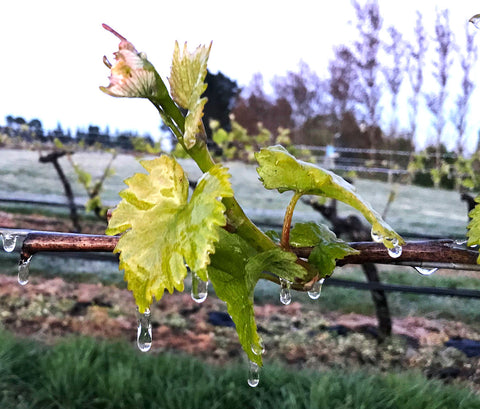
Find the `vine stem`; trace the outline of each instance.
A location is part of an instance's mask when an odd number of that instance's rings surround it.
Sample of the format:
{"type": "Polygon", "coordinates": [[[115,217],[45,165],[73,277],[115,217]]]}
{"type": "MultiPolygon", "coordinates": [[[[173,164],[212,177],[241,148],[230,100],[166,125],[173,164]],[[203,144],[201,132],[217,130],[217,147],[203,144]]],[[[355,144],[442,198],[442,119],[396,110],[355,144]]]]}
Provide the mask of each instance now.
{"type": "Polygon", "coordinates": [[[290,250],[290,233],[292,221],[293,213],[296,205],[298,201],[302,195],[301,193],[295,192],[287,207],[284,218],[280,243],[282,248],[286,250],[290,250]]]}
{"type": "MultiPolygon", "coordinates": [[[[360,264],[369,263],[402,265],[424,267],[436,267],[461,270],[480,270],[480,266],[477,263],[478,251],[458,246],[453,240],[446,239],[442,240],[418,241],[407,242],[402,248],[402,255],[398,258],[391,258],[383,245],[379,243],[367,242],[354,242],[348,244],[355,249],[359,250],[359,254],[351,255],[337,261],[337,266],[342,266],[348,264],[360,264]]],[[[27,234],[23,242],[20,259],[25,260],[36,253],[41,252],[113,252],[120,237],[115,236],[43,232],[35,232],[27,234]]],[[[313,249],[312,247],[291,248],[298,257],[307,258],[313,249]]],[[[272,282],[279,283],[278,277],[265,273],[262,277],[272,282]]],[[[305,285],[293,283],[292,288],[298,290],[306,290],[305,285]]],[[[13,235],[16,230],[8,229],[13,235]]]]}

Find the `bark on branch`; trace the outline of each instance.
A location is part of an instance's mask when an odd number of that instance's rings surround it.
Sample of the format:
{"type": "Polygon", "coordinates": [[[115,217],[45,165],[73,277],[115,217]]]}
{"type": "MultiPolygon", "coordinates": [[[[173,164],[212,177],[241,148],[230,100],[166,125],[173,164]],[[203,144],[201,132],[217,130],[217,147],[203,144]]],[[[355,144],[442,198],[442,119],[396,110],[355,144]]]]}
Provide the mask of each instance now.
{"type": "MultiPolygon", "coordinates": [[[[452,240],[446,239],[442,240],[416,241],[407,242],[402,248],[402,255],[398,258],[391,258],[382,244],[371,242],[354,242],[349,244],[361,252],[356,255],[352,255],[337,261],[337,265],[373,263],[382,264],[394,264],[420,266],[436,265],[443,268],[473,270],[479,270],[477,263],[478,251],[466,248],[452,240]]],[[[36,232],[27,234],[24,240],[21,255],[22,259],[26,259],[35,253],[44,251],[53,252],[112,252],[117,244],[119,237],[115,236],[79,234],[48,232],[36,232]]],[[[300,248],[292,248],[293,253],[302,258],[308,258],[313,248],[308,246],[300,248]]]]}

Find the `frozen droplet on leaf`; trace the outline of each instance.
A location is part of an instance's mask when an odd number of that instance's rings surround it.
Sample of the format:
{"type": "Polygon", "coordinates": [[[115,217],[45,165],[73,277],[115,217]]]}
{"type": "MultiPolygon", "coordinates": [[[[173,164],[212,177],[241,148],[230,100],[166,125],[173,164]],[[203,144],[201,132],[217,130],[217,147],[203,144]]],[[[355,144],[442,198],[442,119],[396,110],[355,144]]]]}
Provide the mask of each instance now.
{"type": "Polygon", "coordinates": [[[434,273],[439,269],[437,268],[430,268],[414,267],[417,272],[422,275],[427,276],[428,276],[434,273]]]}
{"type": "Polygon", "coordinates": [[[258,344],[253,343],[251,346],[251,348],[252,352],[256,355],[263,355],[265,352],[265,347],[262,339],[260,337],[258,344]]]}
{"type": "Polygon", "coordinates": [[[475,15],[469,19],[469,23],[470,21],[478,30],[480,27],[480,14],[477,14],[475,15]]]}
{"type": "Polygon", "coordinates": [[[6,252],[11,252],[15,249],[17,237],[16,235],[9,233],[2,233],[1,236],[2,237],[3,247],[6,252]]]}
{"type": "Polygon", "coordinates": [[[310,291],[308,291],[308,295],[311,299],[315,300],[319,298],[321,294],[322,286],[324,282],[325,279],[323,278],[314,283],[310,291]]]}
{"type": "Polygon", "coordinates": [[[285,305],[289,305],[291,302],[291,296],[290,287],[291,283],[288,281],[284,279],[280,278],[280,282],[281,286],[280,291],[280,299],[281,303],[285,305]]]}
{"type": "Polygon", "coordinates": [[[28,283],[29,279],[29,267],[32,256],[31,255],[28,259],[24,260],[20,260],[18,267],[18,283],[22,285],[26,285],[28,283]]]}
{"type": "Polygon", "coordinates": [[[140,351],[145,352],[149,351],[151,347],[152,343],[152,335],[151,314],[150,310],[147,308],[144,313],[137,312],[138,321],[137,336],[137,345],[140,351]]]}
{"type": "Polygon", "coordinates": [[[259,382],[259,365],[252,361],[250,361],[249,364],[248,384],[250,387],[254,387],[258,386],[259,382]]]}
{"type": "Polygon", "coordinates": [[[208,281],[203,281],[198,277],[196,273],[192,271],[192,275],[191,296],[192,300],[193,300],[198,303],[201,303],[205,301],[208,295],[208,281]]]}
{"type": "Polygon", "coordinates": [[[374,228],[372,228],[371,233],[371,237],[374,242],[378,243],[382,243],[383,241],[383,237],[380,233],[380,232],[374,230],[374,228]]]}

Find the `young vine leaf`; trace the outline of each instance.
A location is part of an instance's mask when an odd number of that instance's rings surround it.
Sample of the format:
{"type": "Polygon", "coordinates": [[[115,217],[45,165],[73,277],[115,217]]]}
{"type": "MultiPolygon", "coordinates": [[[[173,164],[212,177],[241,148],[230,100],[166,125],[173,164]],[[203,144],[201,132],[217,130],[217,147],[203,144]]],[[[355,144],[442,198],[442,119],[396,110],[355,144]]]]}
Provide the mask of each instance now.
{"type": "MultiPolygon", "coordinates": [[[[480,200],[480,196],[475,197],[475,201],[477,204],[474,209],[470,211],[469,216],[471,220],[467,227],[468,229],[467,234],[468,240],[467,245],[469,246],[480,245],[480,205],[479,207],[480,200]]],[[[477,263],[480,264],[480,254],[477,260],[477,263]]]]}
{"type": "Polygon", "coordinates": [[[191,54],[187,49],[187,45],[185,42],[182,54],[176,41],[172,63],[171,74],[169,80],[172,98],[177,104],[188,111],[185,121],[185,133],[183,139],[186,148],[190,149],[196,144],[196,135],[201,126],[201,119],[203,115],[203,109],[207,99],[201,97],[207,87],[204,81],[207,73],[207,63],[211,45],[208,47],[200,46],[191,54]]]}
{"type": "Polygon", "coordinates": [[[336,260],[342,259],[348,255],[358,254],[360,252],[352,248],[344,241],[336,237],[335,233],[330,230],[327,226],[311,222],[309,223],[297,223],[290,232],[290,245],[294,247],[314,247],[309,257],[308,261],[316,267],[320,273],[320,278],[331,275],[336,265],[336,260]]]}
{"type": "Polygon", "coordinates": [[[215,250],[215,244],[219,239],[218,226],[226,225],[225,208],[220,199],[226,197],[232,197],[233,193],[226,168],[216,165],[200,179],[194,192],[188,202],[188,180],[181,167],[176,160],[165,155],[155,159],[140,162],[149,174],[137,173],[125,181],[129,188],[120,193],[122,200],[113,213],[108,225],[107,234],[113,235],[123,233],[115,249],[120,255],[119,269],[125,269],[125,279],[128,283],[128,287],[133,293],[141,313],[151,304],[153,295],[158,301],[166,288],[171,294],[175,288],[182,292],[187,269],[184,262],[203,280],[207,280],[207,267],[210,262],[210,256],[215,250]]]}
{"type": "Polygon", "coordinates": [[[318,195],[341,201],[360,211],[372,226],[372,230],[383,238],[383,244],[388,248],[393,248],[396,241],[400,245],[404,244],[404,240],[393,230],[369,204],[356,193],[356,189],[342,178],[330,171],[321,168],[313,164],[304,162],[297,159],[282,146],[279,145],[261,149],[255,156],[259,165],[257,171],[266,189],[277,189],[280,193],[291,191],[307,195],[318,195]]]}
{"type": "Polygon", "coordinates": [[[296,263],[297,258],[291,253],[283,251],[279,248],[259,253],[243,239],[239,236],[220,229],[220,239],[216,246],[216,251],[211,258],[211,263],[208,267],[208,274],[217,295],[221,299],[226,302],[229,313],[234,321],[241,345],[251,361],[261,366],[262,362],[261,355],[254,352],[256,350],[261,350],[260,341],[255,321],[253,303],[254,289],[263,272],[266,271],[291,281],[296,277],[303,277],[308,273],[305,269],[296,263]]]}

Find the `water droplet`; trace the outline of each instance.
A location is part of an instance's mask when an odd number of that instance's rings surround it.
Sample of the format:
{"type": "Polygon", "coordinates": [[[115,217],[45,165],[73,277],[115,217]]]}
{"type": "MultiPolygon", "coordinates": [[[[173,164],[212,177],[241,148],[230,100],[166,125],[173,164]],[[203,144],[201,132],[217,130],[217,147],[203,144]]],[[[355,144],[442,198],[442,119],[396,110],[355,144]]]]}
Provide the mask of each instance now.
{"type": "Polygon", "coordinates": [[[314,283],[310,291],[308,291],[308,295],[311,299],[315,300],[319,298],[321,294],[322,286],[324,282],[325,279],[323,278],[314,283]]]}
{"type": "Polygon", "coordinates": [[[15,249],[17,237],[16,235],[9,233],[2,233],[1,236],[2,237],[3,247],[6,252],[11,252],[15,249]]]}
{"type": "Polygon", "coordinates": [[[376,231],[372,228],[371,233],[371,237],[374,242],[378,243],[382,243],[383,241],[383,237],[380,233],[376,231]]]}
{"type": "Polygon", "coordinates": [[[467,244],[467,240],[459,239],[458,239],[454,241],[454,244],[457,245],[462,246],[467,244]]]}
{"type": "Polygon", "coordinates": [[[480,14],[477,14],[475,15],[469,19],[469,23],[470,21],[478,30],[480,27],[480,14]]]}
{"type": "Polygon", "coordinates": [[[252,352],[256,355],[263,355],[265,352],[265,347],[262,339],[260,337],[258,344],[253,343],[251,346],[251,348],[252,352]]]}
{"type": "Polygon", "coordinates": [[[20,260],[18,267],[18,283],[22,285],[26,285],[28,283],[29,279],[29,267],[32,256],[31,255],[28,259],[24,260],[20,260]]]}
{"type": "Polygon", "coordinates": [[[396,247],[386,249],[388,250],[388,252],[389,256],[393,258],[397,258],[401,256],[402,252],[402,247],[398,245],[394,246],[396,247]]]}
{"type": "Polygon", "coordinates": [[[281,289],[280,290],[280,299],[281,303],[285,305],[289,305],[291,302],[291,296],[290,287],[291,283],[288,281],[284,279],[280,278],[281,289]]]}
{"type": "Polygon", "coordinates": [[[204,302],[207,298],[208,294],[208,281],[203,281],[198,277],[196,273],[192,271],[192,280],[191,293],[191,297],[195,302],[200,303],[204,302]]]}
{"type": "Polygon", "coordinates": [[[258,386],[259,382],[259,365],[252,361],[249,361],[249,367],[248,384],[250,387],[254,387],[258,386]]]}
{"type": "Polygon", "coordinates": [[[140,351],[145,352],[149,351],[151,347],[152,343],[152,336],[151,313],[148,307],[142,315],[137,309],[138,324],[137,333],[137,345],[140,351]]]}
{"type": "Polygon", "coordinates": [[[437,268],[430,268],[414,267],[417,272],[422,275],[427,276],[428,276],[434,273],[439,269],[437,268]]]}

